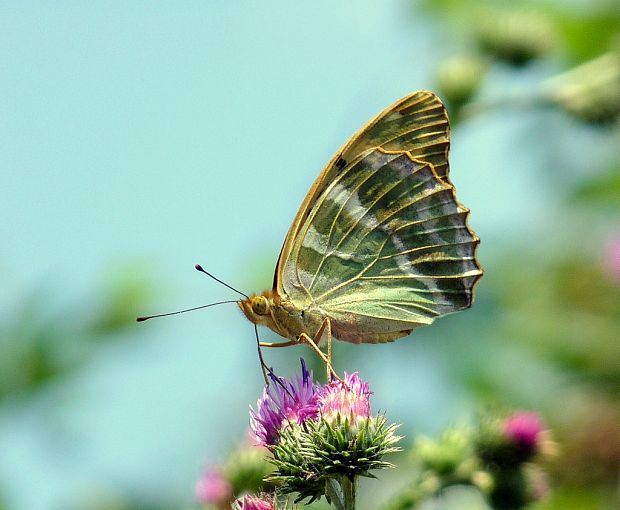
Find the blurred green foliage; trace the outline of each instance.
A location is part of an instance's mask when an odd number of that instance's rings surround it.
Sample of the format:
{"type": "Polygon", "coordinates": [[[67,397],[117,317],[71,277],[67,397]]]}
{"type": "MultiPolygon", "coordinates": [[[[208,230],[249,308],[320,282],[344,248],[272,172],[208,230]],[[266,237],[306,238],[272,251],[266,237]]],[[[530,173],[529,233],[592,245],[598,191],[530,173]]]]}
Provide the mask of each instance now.
{"type": "Polygon", "coordinates": [[[578,204],[597,208],[606,207],[615,210],[618,215],[618,197],[620,197],[620,165],[602,172],[583,181],[573,189],[572,193],[567,197],[566,204],[578,204]]]}
{"type": "MultiPolygon", "coordinates": [[[[608,266],[619,267],[620,251],[617,247],[607,251],[600,237],[618,237],[620,230],[620,151],[613,164],[603,168],[590,167],[573,185],[550,188],[558,200],[555,212],[561,235],[530,245],[513,246],[486,262],[487,274],[501,274],[501,278],[488,279],[486,292],[495,302],[485,310],[481,349],[487,351],[484,360],[460,358],[462,377],[481,402],[537,406],[545,415],[560,445],[558,456],[548,461],[553,490],[547,499],[535,506],[542,509],[572,509],[611,508],[619,506],[617,487],[620,465],[620,278],[608,266]],[[523,380],[509,380],[490,365],[489,359],[503,359],[516,353],[527,373],[544,373],[539,394],[523,392],[523,380]]],[[[620,147],[620,2],[574,3],[442,0],[424,2],[425,8],[441,21],[445,37],[454,40],[461,49],[438,67],[437,85],[447,99],[453,120],[464,122],[476,115],[482,122],[486,112],[512,108],[542,109],[551,105],[573,115],[577,120],[611,131],[610,142],[620,147]],[[544,61],[550,74],[524,97],[507,96],[487,102],[484,96],[484,80],[493,78],[493,66],[514,65],[513,78],[517,84],[522,68],[537,61],[544,61]]]]}
{"type": "Polygon", "coordinates": [[[560,9],[554,9],[551,16],[561,36],[566,49],[566,53],[568,61],[575,64],[587,61],[600,55],[601,51],[615,47],[619,45],[618,34],[620,30],[620,9],[617,2],[609,2],[609,9],[596,9],[587,13],[569,14],[560,9]]]}
{"type": "MultiPolygon", "coordinates": [[[[571,8],[556,2],[515,2],[480,0],[442,0],[424,2],[425,7],[436,16],[442,19],[445,26],[445,37],[452,40],[460,49],[458,54],[440,65],[437,80],[438,88],[447,101],[454,122],[460,120],[462,110],[477,94],[492,63],[505,64],[519,68],[539,60],[545,60],[555,66],[562,66],[567,73],[551,79],[551,83],[541,83],[524,98],[505,97],[501,100],[506,104],[530,106],[537,104],[558,106],[582,120],[594,123],[615,123],[620,115],[620,8],[617,2],[598,2],[587,11],[584,5],[571,8]]],[[[473,108],[473,113],[482,107],[484,103],[473,108]]]]}
{"type": "Polygon", "coordinates": [[[99,344],[116,340],[119,334],[134,324],[134,311],[144,307],[149,291],[144,279],[138,276],[133,267],[107,276],[104,286],[93,297],[84,299],[70,308],[50,312],[50,304],[53,300],[54,288],[43,291],[39,289],[21,302],[12,305],[15,309],[0,325],[0,402],[5,398],[25,395],[85,365],[99,344]]]}
{"type": "MultiPolygon", "coordinates": [[[[553,57],[562,59],[566,65],[573,65],[587,61],[598,56],[612,47],[619,45],[618,36],[620,28],[620,6],[615,0],[587,2],[576,2],[571,5],[566,2],[557,2],[549,0],[539,1],[529,0],[516,2],[508,0],[427,0],[423,2],[425,8],[443,20],[450,32],[455,31],[459,37],[477,37],[482,33],[482,48],[501,55],[513,55],[515,50],[504,46],[511,38],[518,47],[531,43],[527,36],[544,37],[543,48],[555,51],[553,57]],[[495,41],[489,40],[484,35],[486,30],[493,30],[495,41]],[[506,28],[506,19],[513,20],[508,25],[508,30],[504,30],[506,38],[502,38],[499,28],[506,28]],[[513,38],[516,30],[522,30],[523,37],[513,38]]],[[[520,59],[516,59],[516,63],[525,63],[520,59]]]]}

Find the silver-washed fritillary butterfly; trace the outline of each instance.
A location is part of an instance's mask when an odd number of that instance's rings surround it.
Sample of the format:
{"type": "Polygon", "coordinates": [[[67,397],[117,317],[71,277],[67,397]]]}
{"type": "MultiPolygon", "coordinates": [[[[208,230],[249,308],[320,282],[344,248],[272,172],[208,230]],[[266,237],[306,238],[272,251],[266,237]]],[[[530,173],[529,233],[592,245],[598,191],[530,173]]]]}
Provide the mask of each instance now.
{"type": "MultiPolygon", "coordinates": [[[[279,347],[307,343],[317,352],[331,372],[331,337],[354,343],[384,343],[408,335],[414,328],[432,323],[436,317],[467,308],[472,305],[474,286],[483,273],[475,255],[479,240],[467,223],[469,210],[457,201],[454,188],[448,177],[449,123],[445,107],[434,93],[422,90],[406,96],[380,113],[354,134],[340,149],[324,168],[306,196],[287,234],[276,267],[272,289],[237,301],[244,314],[253,324],[267,326],[289,341],[276,343],[259,342],[259,354],[264,372],[268,370],[260,353],[260,347],[279,347]],[[327,339],[327,356],[318,346],[324,335],[327,339]]],[[[198,269],[238,292],[197,265],[198,269]]],[[[140,321],[170,313],[137,318],[140,321]]],[[[213,303],[189,310],[221,304],[213,303]]]]}
{"type": "Polygon", "coordinates": [[[430,91],[417,91],[403,98],[380,113],[352,136],[327,164],[307,194],[287,234],[276,267],[272,289],[238,302],[249,321],[270,328],[289,341],[261,345],[270,347],[309,343],[329,366],[329,359],[316,346],[325,333],[330,347],[331,337],[354,343],[383,343],[408,335],[413,329],[433,322],[436,317],[467,308],[472,305],[474,286],[483,273],[475,255],[479,239],[467,224],[469,210],[457,201],[454,187],[448,177],[448,159],[450,132],[447,112],[440,99],[430,91]]]}

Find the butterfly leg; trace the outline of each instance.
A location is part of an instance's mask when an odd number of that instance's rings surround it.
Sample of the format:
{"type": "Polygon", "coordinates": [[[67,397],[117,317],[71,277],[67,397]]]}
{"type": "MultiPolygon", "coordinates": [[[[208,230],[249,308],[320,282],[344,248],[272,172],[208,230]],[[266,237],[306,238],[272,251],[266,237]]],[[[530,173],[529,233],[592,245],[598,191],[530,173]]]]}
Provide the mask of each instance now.
{"type": "Polygon", "coordinates": [[[273,348],[282,347],[286,347],[300,344],[298,340],[290,340],[292,341],[282,342],[260,342],[260,347],[273,348]]]}
{"type": "Polygon", "coordinates": [[[341,381],[342,380],[335,371],[331,363],[331,322],[329,318],[325,318],[314,338],[314,339],[303,333],[301,333],[298,339],[308,344],[319,356],[326,366],[327,374],[327,379],[328,381],[333,377],[341,381]],[[324,332],[327,336],[328,352],[327,356],[320,348],[319,344],[324,332]]]}
{"type": "MultiPolygon", "coordinates": [[[[327,323],[327,357],[331,365],[332,355],[332,342],[331,327],[331,323],[328,318],[326,319],[327,323]]],[[[329,373],[328,375],[328,380],[329,378],[329,373]]]]}

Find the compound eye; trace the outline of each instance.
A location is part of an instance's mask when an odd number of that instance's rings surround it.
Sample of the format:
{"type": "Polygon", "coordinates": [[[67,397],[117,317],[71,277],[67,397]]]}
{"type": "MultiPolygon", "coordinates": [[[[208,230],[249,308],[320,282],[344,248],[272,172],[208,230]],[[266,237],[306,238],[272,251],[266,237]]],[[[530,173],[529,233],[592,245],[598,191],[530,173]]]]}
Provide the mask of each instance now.
{"type": "Polygon", "coordinates": [[[268,307],[267,299],[263,296],[257,296],[252,299],[251,304],[253,312],[258,315],[266,315],[268,307]]]}

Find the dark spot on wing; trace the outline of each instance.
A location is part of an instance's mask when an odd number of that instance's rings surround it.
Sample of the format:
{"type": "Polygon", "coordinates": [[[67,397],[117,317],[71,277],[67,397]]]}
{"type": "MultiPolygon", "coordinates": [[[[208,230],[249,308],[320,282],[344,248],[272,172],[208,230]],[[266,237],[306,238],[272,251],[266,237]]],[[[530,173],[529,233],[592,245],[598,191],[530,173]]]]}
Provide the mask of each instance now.
{"type": "Polygon", "coordinates": [[[340,156],[339,156],[334,165],[336,169],[341,170],[346,166],[346,161],[340,156]]]}

